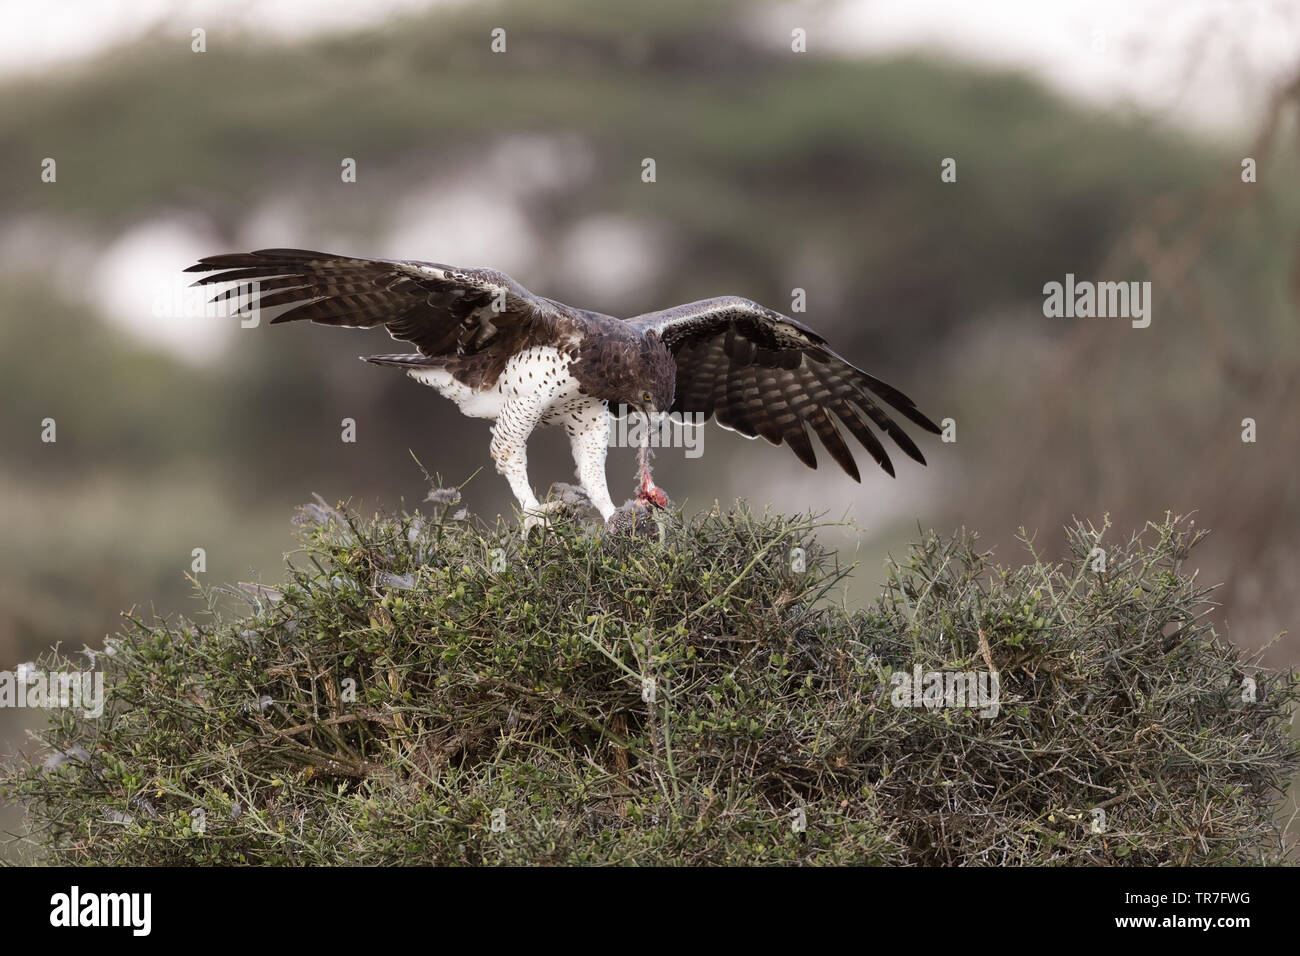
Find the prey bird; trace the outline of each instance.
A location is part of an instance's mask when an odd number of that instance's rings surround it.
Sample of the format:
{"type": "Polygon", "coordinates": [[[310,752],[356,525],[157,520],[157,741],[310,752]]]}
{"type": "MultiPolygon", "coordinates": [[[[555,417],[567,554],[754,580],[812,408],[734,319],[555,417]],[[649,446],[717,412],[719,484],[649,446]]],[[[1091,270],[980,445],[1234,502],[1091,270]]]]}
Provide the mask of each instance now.
{"type": "MultiPolygon", "coordinates": [[[[399,368],[454,402],[465,416],[492,419],[490,451],[498,471],[507,479],[523,514],[525,537],[557,503],[540,504],[527,477],[526,440],[541,425],[563,425],[568,435],[581,488],[606,522],[616,512],[604,477],[612,406],[651,417],[679,412],[776,445],[784,443],[811,469],[818,466],[810,431],[848,475],[860,482],[859,470],[839,428],[856,438],[891,477],[895,469],[872,424],[914,460],[925,465],[922,453],[885,407],[933,434],[940,430],[906,395],[849,363],[808,326],[744,298],[725,295],[621,320],[533,294],[502,272],[419,261],[358,258],[288,248],[205,257],[185,271],[209,273],[193,284],[237,283],[211,301],[237,301],[240,316],[282,307],[272,324],[306,319],[324,325],[362,328],[385,327],[394,339],[415,345],[415,353],[362,356],[366,362],[399,368]]],[[[667,498],[649,474],[648,437],[640,455],[639,509],[667,507],[667,498]]]]}

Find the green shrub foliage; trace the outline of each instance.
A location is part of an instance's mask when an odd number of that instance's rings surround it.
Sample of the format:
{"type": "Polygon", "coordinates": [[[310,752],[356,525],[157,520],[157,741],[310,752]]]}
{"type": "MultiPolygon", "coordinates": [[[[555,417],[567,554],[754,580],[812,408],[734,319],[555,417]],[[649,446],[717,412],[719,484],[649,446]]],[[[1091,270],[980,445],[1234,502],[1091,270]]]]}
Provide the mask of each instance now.
{"type": "Polygon", "coordinates": [[[1208,623],[1208,593],[1185,564],[1199,534],[1175,517],[1119,542],[1082,523],[1069,530],[1072,558],[1060,566],[1031,558],[1018,568],[996,567],[972,534],[924,535],[903,560],[890,562],[875,606],[851,614],[841,606],[846,568],[817,544],[817,520],[737,509],[670,519],[647,535],[608,535],[569,519],[522,543],[514,525],[487,526],[458,511],[455,491],[444,491],[421,513],[363,518],[317,503],[301,511],[303,542],[281,585],[199,589],[207,608],[194,622],[134,620],[92,660],[53,654],[42,669],[103,669],[107,700],[103,717],[52,708],[39,750],[11,762],[3,788],[28,808],[27,853],[39,862],[115,864],[1254,864],[1285,858],[1276,807],[1298,760],[1287,726],[1297,698],[1296,676],[1251,667],[1208,623]],[[988,675],[996,670],[997,707],[963,706],[899,686],[919,673],[988,675]]]}

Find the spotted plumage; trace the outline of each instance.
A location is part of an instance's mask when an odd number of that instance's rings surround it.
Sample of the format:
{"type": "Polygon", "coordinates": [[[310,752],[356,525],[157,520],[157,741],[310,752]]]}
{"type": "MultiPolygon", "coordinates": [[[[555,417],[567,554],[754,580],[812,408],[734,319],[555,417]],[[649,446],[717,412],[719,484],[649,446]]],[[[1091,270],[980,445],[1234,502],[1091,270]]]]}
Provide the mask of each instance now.
{"type": "MultiPolygon", "coordinates": [[[[894,466],[871,425],[888,435],[908,456],[924,465],[922,453],[884,406],[932,433],[939,430],[905,395],[845,361],[816,332],[795,320],[736,296],[710,299],[623,320],[536,296],[503,273],[410,260],[362,259],[301,250],[275,249],[205,258],[186,271],[209,272],[194,284],[236,283],[213,299],[235,302],[237,315],[278,308],[273,323],[307,319],[325,325],[367,328],[384,325],[394,339],[414,344],[418,352],[364,357],[369,362],[397,367],[454,402],[465,415],[492,420],[492,459],[511,487],[525,515],[525,530],[544,519],[546,507],[538,503],[527,477],[526,439],[541,425],[562,425],[568,434],[581,486],[606,521],[615,513],[604,475],[612,405],[647,413],[676,412],[702,415],[744,435],[787,444],[808,467],[818,467],[810,430],[849,476],[861,479],[841,430],[855,437],[891,476],[894,466]]],[[[643,448],[640,504],[662,505],[667,499],[651,480],[643,448]]]]}

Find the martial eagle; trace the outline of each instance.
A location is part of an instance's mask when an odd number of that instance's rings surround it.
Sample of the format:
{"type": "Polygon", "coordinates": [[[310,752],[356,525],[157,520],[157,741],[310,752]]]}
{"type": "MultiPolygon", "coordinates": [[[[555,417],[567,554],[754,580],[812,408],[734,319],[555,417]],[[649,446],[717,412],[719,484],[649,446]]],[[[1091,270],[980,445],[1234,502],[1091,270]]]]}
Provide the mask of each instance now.
{"type": "MultiPolygon", "coordinates": [[[[493,419],[491,453],[498,471],[506,477],[524,515],[524,535],[554,506],[539,504],[527,476],[526,442],[537,426],[563,424],[569,436],[579,484],[606,522],[615,511],[604,472],[612,406],[650,415],[677,413],[708,419],[748,437],[786,445],[810,468],[818,467],[809,428],[847,475],[860,482],[858,467],[836,424],[856,438],[886,473],[895,474],[888,454],[869,424],[887,434],[911,458],[924,465],[923,454],[883,405],[931,433],[940,430],[906,395],[844,360],[818,333],[798,321],[740,297],[725,295],[623,320],[534,295],[502,272],[419,261],[354,258],[292,248],[207,257],[185,271],[209,273],[194,284],[238,283],[211,301],[241,300],[236,315],[285,306],[272,323],[308,319],[324,325],[365,328],[384,325],[394,339],[415,345],[417,353],[363,356],[364,361],[397,367],[456,403],[465,416],[493,419]]],[[[667,498],[651,479],[643,447],[638,505],[665,507],[667,498]]]]}

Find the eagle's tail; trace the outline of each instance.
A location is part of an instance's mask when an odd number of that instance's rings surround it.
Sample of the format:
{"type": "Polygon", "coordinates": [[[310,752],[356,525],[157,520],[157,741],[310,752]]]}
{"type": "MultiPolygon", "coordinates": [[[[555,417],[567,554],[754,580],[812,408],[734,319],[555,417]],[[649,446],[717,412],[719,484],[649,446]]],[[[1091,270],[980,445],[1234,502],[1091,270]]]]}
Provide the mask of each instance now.
{"type": "Polygon", "coordinates": [[[363,361],[375,364],[410,368],[415,367],[435,367],[443,365],[446,359],[428,357],[420,353],[415,353],[360,356],[363,361]]]}

